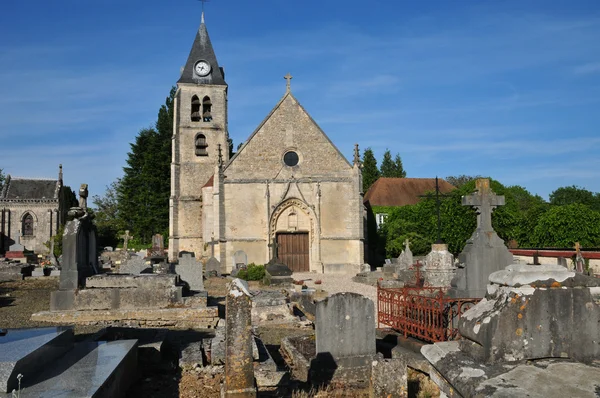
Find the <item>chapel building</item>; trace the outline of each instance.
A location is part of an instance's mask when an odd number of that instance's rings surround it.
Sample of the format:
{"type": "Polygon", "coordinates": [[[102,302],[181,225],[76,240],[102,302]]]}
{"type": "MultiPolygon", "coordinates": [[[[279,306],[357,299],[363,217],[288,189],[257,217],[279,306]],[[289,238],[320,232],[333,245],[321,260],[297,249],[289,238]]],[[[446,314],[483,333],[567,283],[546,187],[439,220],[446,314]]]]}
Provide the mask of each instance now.
{"type": "Polygon", "coordinates": [[[228,86],[211,44],[203,17],[190,53],[177,85],[175,106],[171,177],[169,259],[174,262],[181,252],[194,252],[196,257],[213,256],[220,261],[222,272],[231,272],[241,252],[249,263],[264,264],[276,256],[295,272],[308,271],[331,273],[357,273],[364,262],[364,212],[360,161],[357,146],[352,164],[347,160],[305,110],[291,92],[289,73],[285,94],[230,160],[228,151],[227,104],[228,86]]]}
{"type": "Polygon", "coordinates": [[[49,240],[59,232],[59,228],[65,223],[70,203],[68,199],[70,192],[69,188],[63,186],[62,165],[60,165],[58,179],[43,179],[14,177],[8,175],[0,192],[0,254],[7,252],[13,244],[19,244],[27,250],[39,254],[49,254],[49,240]]]}

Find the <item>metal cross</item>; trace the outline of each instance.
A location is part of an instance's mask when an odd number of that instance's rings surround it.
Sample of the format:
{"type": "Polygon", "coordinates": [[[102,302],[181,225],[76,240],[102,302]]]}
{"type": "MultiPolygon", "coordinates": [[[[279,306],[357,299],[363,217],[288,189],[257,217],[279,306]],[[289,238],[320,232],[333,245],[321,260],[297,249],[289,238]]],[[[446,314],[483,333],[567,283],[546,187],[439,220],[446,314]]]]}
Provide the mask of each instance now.
{"type": "Polygon", "coordinates": [[[289,91],[291,90],[291,79],[293,78],[290,73],[287,73],[283,78],[287,80],[286,85],[286,90],[289,91]]]}
{"type": "Polygon", "coordinates": [[[210,2],[210,0],[197,0],[200,1],[202,4],[202,12],[204,12],[204,6],[206,2],[210,2]]]}
{"type": "MultiPolygon", "coordinates": [[[[440,193],[438,177],[436,175],[435,196],[436,203],[437,223],[437,238],[436,243],[443,243],[443,240],[441,238],[441,222],[440,211],[441,203],[440,198],[448,197],[449,195],[440,193]]],[[[429,198],[432,196],[429,194],[427,195],[421,195],[419,196],[429,198]]]]}

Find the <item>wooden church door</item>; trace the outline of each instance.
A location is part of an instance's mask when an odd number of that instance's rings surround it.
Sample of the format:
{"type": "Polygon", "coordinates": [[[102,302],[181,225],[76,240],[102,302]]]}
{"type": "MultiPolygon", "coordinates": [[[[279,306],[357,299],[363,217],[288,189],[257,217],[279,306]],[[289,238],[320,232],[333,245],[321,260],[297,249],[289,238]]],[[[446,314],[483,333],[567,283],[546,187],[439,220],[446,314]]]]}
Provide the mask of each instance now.
{"type": "Polygon", "coordinates": [[[278,254],[279,260],[290,268],[294,272],[309,272],[309,237],[308,232],[299,232],[297,233],[277,233],[278,254]]]}

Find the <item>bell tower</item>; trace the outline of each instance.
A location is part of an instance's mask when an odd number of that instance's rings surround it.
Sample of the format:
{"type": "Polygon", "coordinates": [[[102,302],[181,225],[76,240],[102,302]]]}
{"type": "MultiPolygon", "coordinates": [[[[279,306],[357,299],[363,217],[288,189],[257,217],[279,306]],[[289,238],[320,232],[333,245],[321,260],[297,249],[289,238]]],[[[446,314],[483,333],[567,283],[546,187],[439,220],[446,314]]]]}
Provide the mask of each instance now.
{"type": "Polygon", "coordinates": [[[212,178],[219,160],[219,146],[222,153],[222,161],[227,162],[229,158],[227,119],[227,85],[224,78],[224,70],[219,65],[212,46],[204,20],[203,12],[202,19],[186,63],[178,80],[174,108],[174,124],[172,144],[170,214],[169,239],[169,259],[174,261],[180,251],[189,251],[199,254],[203,252],[204,243],[202,236],[202,187],[212,178]]]}

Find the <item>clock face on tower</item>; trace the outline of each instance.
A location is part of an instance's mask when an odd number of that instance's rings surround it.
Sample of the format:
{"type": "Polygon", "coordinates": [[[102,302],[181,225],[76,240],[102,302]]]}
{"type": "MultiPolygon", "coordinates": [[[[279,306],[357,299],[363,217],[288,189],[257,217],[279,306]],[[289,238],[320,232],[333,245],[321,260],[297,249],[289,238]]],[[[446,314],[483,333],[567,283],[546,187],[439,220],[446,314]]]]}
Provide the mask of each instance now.
{"type": "Polygon", "coordinates": [[[203,60],[201,60],[196,63],[194,68],[195,72],[198,76],[204,77],[208,75],[211,71],[211,68],[209,63],[203,60]]]}

